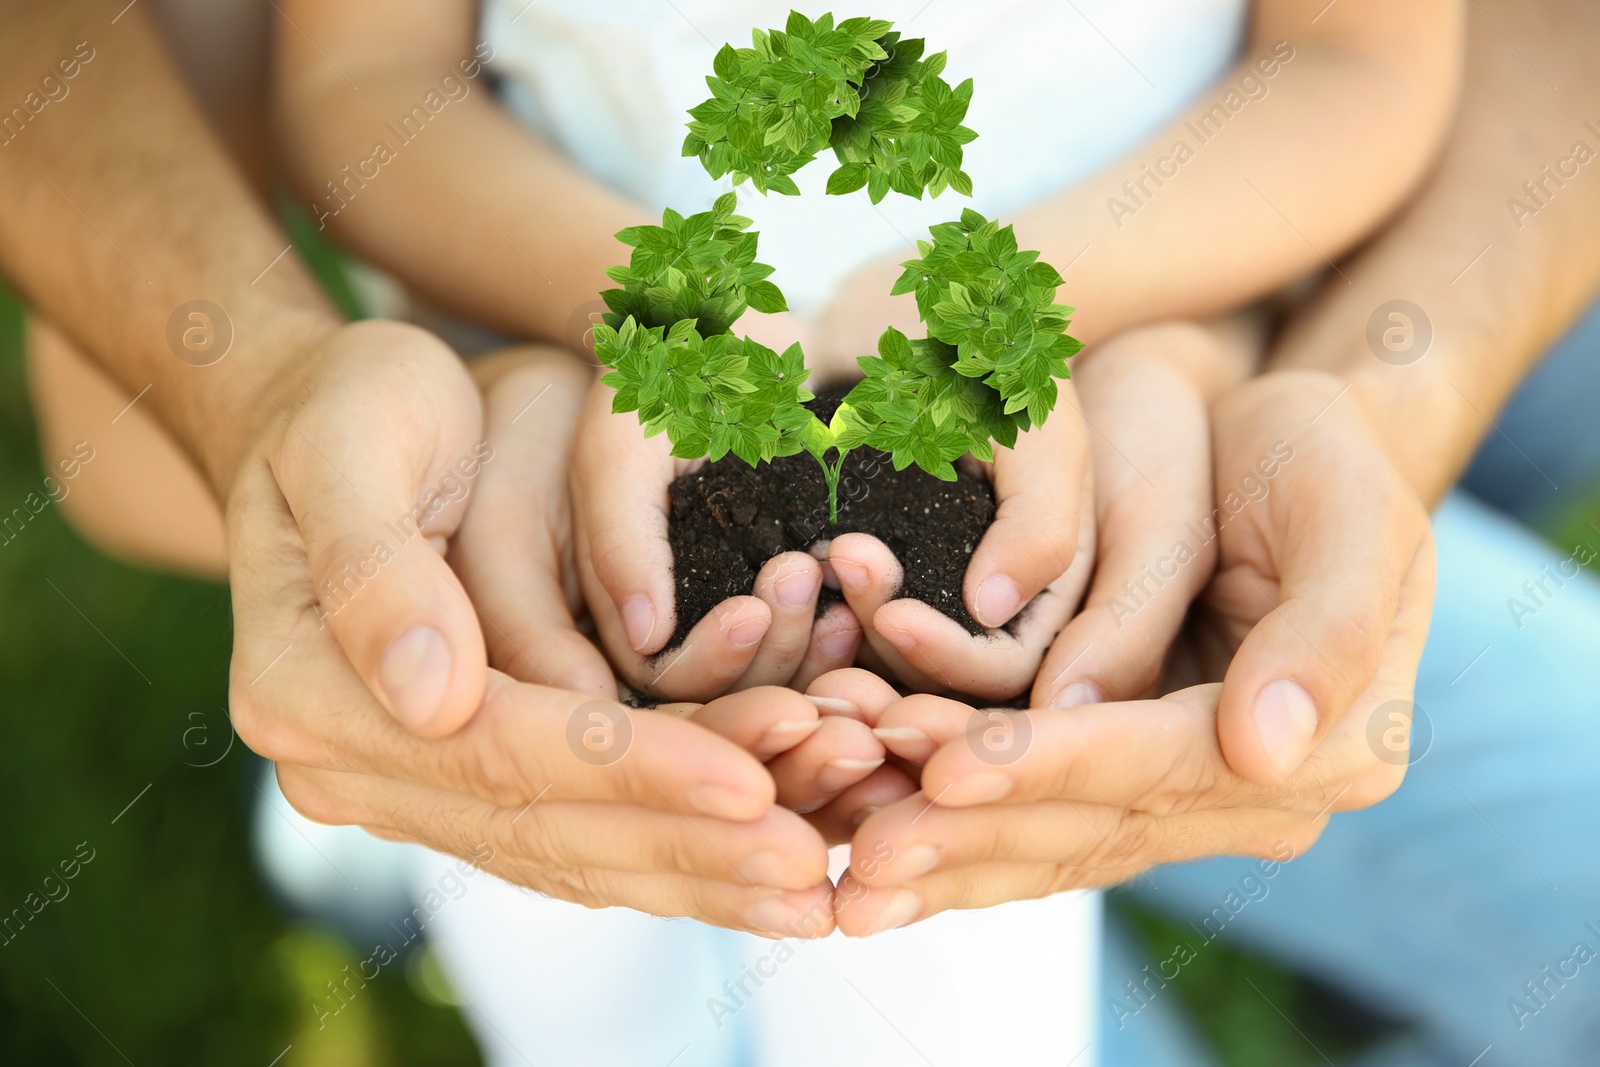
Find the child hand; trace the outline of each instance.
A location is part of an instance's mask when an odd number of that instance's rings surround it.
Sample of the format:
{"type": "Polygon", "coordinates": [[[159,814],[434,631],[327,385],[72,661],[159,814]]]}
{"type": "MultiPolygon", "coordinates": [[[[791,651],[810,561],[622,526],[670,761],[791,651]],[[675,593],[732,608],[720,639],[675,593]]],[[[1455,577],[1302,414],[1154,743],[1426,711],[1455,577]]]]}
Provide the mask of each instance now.
{"type": "Polygon", "coordinates": [[[1099,551],[1086,603],[1054,641],[1033,688],[1031,705],[1065,707],[1141,697],[1153,687],[1190,605],[1212,575],[1216,557],[1216,528],[1212,521],[1211,432],[1207,397],[1240,379],[1250,358],[1231,337],[1196,325],[1176,323],[1129,330],[1098,347],[1075,375],[1093,435],[1093,459],[1099,551]]]}
{"type": "Polygon", "coordinates": [[[482,621],[490,665],[521,681],[581,691],[615,700],[618,688],[602,654],[574,627],[574,614],[581,609],[571,555],[571,522],[566,490],[566,473],[579,412],[592,376],[575,358],[554,349],[526,345],[472,361],[467,367],[483,393],[485,452],[460,528],[451,542],[448,558],[482,621]]]}
{"type": "MultiPolygon", "coordinates": [[[[676,577],[668,535],[668,488],[675,478],[698,468],[702,462],[674,459],[666,435],[648,438],[634,413],[612,413],[613,389],[597,382],[585,403],[572,472],[576,560],[582,588],[604,647],[618,673],[634,687],[668,700],[703,701],[729,691],[764,685],[804,686],[820,675],[853,662],[861,631],[855,617],[845,605],[833,605],[818,620],[815,609],[822,582],[822,565],[800,545],[776,555],[762,567],[751,595],[727,598],[691,630],[678,649],[661,656],[677,626],[676,577]]],[[[799,326],[789,315],[762,316],[747,311],[737,331],[768,344],[788,345],[798,336],[799,326]]]]}
{"type": "Polygon", "coordinates": [[[993,481],[999,510],[972,555],[963,582],[963,600],[970,614],[990,632],[975,636],[936,608],[917,600],[896,598],[904,572],[882,540],[863,533],[844,534],[831,541],[828,558],[848,604],[863,624],[868,648],[879,663],[914,689],[954,690],[989,700],[1006,700],[1027,690],[1053,637],[1070,617],[1090,576],[1095,542],[1087,429],[1071,382],[1059,382],[1060,402],[1045,424],[1020,435],[1013,450],[995,445],[995,463],[983,465],[993,481]]]}
{"type": "Polygon", "coordinates": [[[864,670],[847,668],[826,673],[809,685],[804,698],[783,689],[750,690],[706,705],[661,705],[656,711],[681,714],[742,747],[764,762],[775,783],[777,804],[805,815],[829,844],[848,842],[858,824],[874,811],[912,795],[918,788],[900,760],[889,762],[883,743],[871,732],[881,714],[901,698],[884,679],[864,670]]]}

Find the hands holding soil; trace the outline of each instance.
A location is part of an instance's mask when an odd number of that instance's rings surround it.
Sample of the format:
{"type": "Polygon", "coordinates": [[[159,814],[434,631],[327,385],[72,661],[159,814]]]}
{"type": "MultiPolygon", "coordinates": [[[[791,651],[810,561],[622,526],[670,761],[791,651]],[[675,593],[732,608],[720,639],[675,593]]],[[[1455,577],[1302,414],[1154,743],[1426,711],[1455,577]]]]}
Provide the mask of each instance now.
{"type": "MultiPolygon", "coordinates": [[[[983,712],[944,696],[904,696],[873,672],[801,665],[807,694],[683,665],[681,686],[710,702],[625,711],[605,660],[573,624],[580,611],[562,476],[585,374],[561,353],[518,349],[475,365],[482,401],[451,354],[417,331],[370,325],[346,328],[324,343],[343,357],[304,379],[301,404],[249,451],[229,504],[236,594],[235,719],[246,742],[278,762],[284,792],[302,812],[465,854],[486,840],[497,852],[491,870],[560,898],[683,916],[774,935],[868,934],[943,911],[1122,880],[1158,863],[1232,851],[1283,859],[1310,845],[1330,812],[1375,803],[1398,785],[1400,769],[1375,759],[1364,737],[1369,710],[1408,694],[1426,629],[1432,570],[1424,513],[1331,375],[1273,371],[1239,385],[1250,338],[1224,328],[1165,326],[1130,332],[1084,361],[1082,424],[1092,427],[1099,559],[1069,564],[1072,617],[1050,645],[1029,712],[983,712]],[[826,844],[852,841],[854,866],[836,888],[826,881],[826,844]],[[449,652],[444,668],[409,648],[418,625],[440,633],[449,652]],[[351,582],[379,557],[399,580],[351,582]],[[400,543],[416,499],[425,504],[417,536],[400,543]],[[405,351],[406,375],[391,373],[395,352],[405,351]],[[337,472],[361,472],[358,494],[337,472]],[[434,539],[450,538],[447,568],[434,539]]],[[[794,628],[810,635],[813,605],[794,628]]]]}

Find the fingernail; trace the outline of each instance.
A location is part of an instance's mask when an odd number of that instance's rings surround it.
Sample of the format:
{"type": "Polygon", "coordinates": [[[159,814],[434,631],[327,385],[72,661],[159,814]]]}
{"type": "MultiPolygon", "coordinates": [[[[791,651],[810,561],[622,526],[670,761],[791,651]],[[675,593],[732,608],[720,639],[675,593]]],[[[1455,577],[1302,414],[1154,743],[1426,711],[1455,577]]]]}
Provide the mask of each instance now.
{"type": "Polygon", "coordinates": [[[864,779],[867,775],[885,762],[883,758],[868,760],[839,758],[827,761],[817,774],[817,785],[822,791],[830,793],[846,788],[864,779]]]}
{"type": "Polygon", "coordinates": [[[773,894],[755,903],[747,914],[747,922],[751,927],[779,937],[800,936],[801,913],[783,899],[782,894],[773,894]]]}
{"type": "Polygon", "coordinates": [[[1104,698],[1098,687],[1091,682],[1079,681],[1064,688],[1052,699],[1050,707],[1065,709],[1094,704],[1104,703],[1104,698]]]}
{"type": "Polygon", "coordinates": [[[625,599],[620,607],[620,613],[626,637],[631,648],[636,652],[640,652],[648,645],[656,624],[656,617],[653,605],[649,598],[641,594],[625,599]]]}
{"type": "Polygon", "coordinates": [[[1290,679],[1279,679],[1265,686],[1256,699],[1254,715],[1259,735],[1267,757],[1281,776],[1288,777],[1298,768],[1310,751],[1318,724],[1318,715],[1314,700],[1302,686],[1290,679]]]}
{"type": "Polygon", "coordinates": [[[830,659],[842,659],[853,652],[860,635],[859,629],[851,628],[849,629],[832,631],[819,634],[816,640],[818,651],[824,656],[830,659]]]}
{"type": "Polygon", "coordinates": [[[926,733],[918,728],[909,726],[899,727],[879,727],[872,730],[873,734],[883,740],[910,742],[929,742],[930,739],[926,733]]]}
{"type": "Polygon", "coordinates": [[[686,803],[699,813],[718,818],[742,821],[752,818],[750,803],[744,796],[725,787],[716,785],[701,785],[691,788],[685,795],[686,803]]]}
{"type": "Polygon", "coordinates": [[[868,805],[859,809],[851,818],[852,829],[857,829],[873,814],[882,809],[880,806],[872,805],[868,805]]]}
{"type": "Polygon", "coordinates": [[[412,730],[424,729],[437,712],[450,678],[452,662],[449,648],[441,634],[430,626],[417,624],[397,637],[385,653],[379,668],[379,682],[391,711],[403,725],[412,730]]]}
{"type": "Polygon", "coordinates": [[[893,877],[895,881],[907,881],[920,877],[932,870],[939,863],[941,856],[940,850],[931,844],[920,843],[911,846],[896,855],[892,862],[885,868],[893,877]]]}
{"type": "Polygon", "coordinates": [[[838,758],[827,761],[827,765],[850,771],[861,771],[874,769],[884,762],[883,758],[865,760],[848,758],[838,758]]]}
{"type": "Polygon", "coordinates": [[[830,564],[843,589],[849,592],[857,592],[866,587],[869,581],[869,574],[866,567],[854,561],[843,559],[832,559],[830,564]]]}
{"type": "Polygon", "coordinates": [[[762,886],[781,886],[792,878],[789,867],[775,852],[764,850],[750,855],[740,866],[740,873],[751,883],[762,886]]]}
{"type": "Polygon", "coordinates": [[[913,891],[906,889],[899,889],[894,891],[889,901],[880,913],[876,922],[862,936],[869,936],[897,928],[906,924],[917,914],[921,907],[919,898],[913,891]]]}
{"type": "Polygon", "coordinates": [[[894,753],[904,758],[919,762],[927,759],[936,747],[930,737],[923,731],[913,726],[873,728],[872,732],[894,753]]]}
{"type": "Polygon", "coordinates": [[[759,643],[765,635],[769,627],[769,620],[758,617],[740,619],[727,632],[727,638],[730,646],[736,649],[743,649],[759,643]]]}
{"type": "Polygon", "coordinates": [[[765,731],[757,745],[758,750],[763,754],[775,754],[793,747],[817,731],[822,726],[822,720],[818,718],[809,720],[789,720],[777,723],[765,731]]]}
{"type": "Polygon", "coordinates": [[[977,598],[977,620],[988,628],[997,628],[1008,622],[1020,607],[1022,600],[1021,591],[1014,581],[1004,574],[994,574],[980,586],[977,598]]]}
{"type": "Polygon", "coordinates": [[[821,579],[820,571],[815,569],[808,569],[796,571],[780,579],[775,586],[776,599],[781,606],[792,608],[804,607],[814,601],[820,589],[821,579]]]}
{"type": "Polygon", "coordinates": [[[904,630],[887,627],[879,629],[880,635],[898,650],[904,653],[914,650],[918,643],[915,637],[910,633],[904,630]]]}
{"type": "Polygon", "coordinates": [[[1009,794],[1013,787],[1010,777],[1000,772],[985,772],[966,777],[951,784],[933,799],[938,803],[949,806],[969,806],[995,802],[1009,794]]]}
{"type": "Polygon", "coordinates": [[[809,695],[805,698],[821,711],[833,714],[855,717],[860,717],[860,708],[852,702],[842,699],[809,695]]]}

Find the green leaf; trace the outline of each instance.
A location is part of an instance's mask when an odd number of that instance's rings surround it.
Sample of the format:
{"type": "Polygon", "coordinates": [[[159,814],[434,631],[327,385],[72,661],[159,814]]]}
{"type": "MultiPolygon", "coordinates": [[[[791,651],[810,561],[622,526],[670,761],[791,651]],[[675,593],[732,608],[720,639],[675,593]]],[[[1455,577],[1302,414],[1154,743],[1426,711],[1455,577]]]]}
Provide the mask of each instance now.
{"type": "Polygon", "coordinates": [[[748,299],[750,306],[759,312],[771,314],[788,310],[785,298],[777,286],[768,281],[759,281],[748,287],[748,299]]]}
{"type": "Polygon", "coordinates": [[[865,164],[849,163],[841,166],[831,174],[827,184],[826,192],[831,195],[841,195],[856,191],[866,185],[868,177],[868,169],[865,164]]]}

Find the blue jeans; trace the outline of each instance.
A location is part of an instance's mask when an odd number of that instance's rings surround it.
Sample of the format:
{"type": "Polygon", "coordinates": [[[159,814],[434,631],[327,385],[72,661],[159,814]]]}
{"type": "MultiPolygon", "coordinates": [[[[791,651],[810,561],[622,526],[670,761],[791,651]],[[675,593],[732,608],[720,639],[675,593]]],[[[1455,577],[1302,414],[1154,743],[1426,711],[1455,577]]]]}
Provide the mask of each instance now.
{"type": "MultiPolygon", "coordinates": [[[[1437,603],[1415,697],[1431,726],[1432,742],[1393,797],[1369,810],[1336,816],[1315,848],[1265,879],[1249,859],[1220,859],[1162,868],[1123,889],[1143,905],[1199,927],[1233,890],[1236,912],[1202,930],[1333,986],[1386,1017],[1410,1021],[1408,1031],[1364,1055],[1360,1067],[1591,1066],[1600,1061],[1600,583],[1588,571],[1574,576],[1574,545],[1552,546],[1463,492],[1455,494],[1434,516],[1440,564],[1437,603]]],[[[1600,438],[1572,430],[1592,424],[1596,391],[1574,385],[1599,373],[1600,311],[1593,311],[1552,354],[1520,399],[1499,423],[1513,442],[1493,441],[1475,463],[1470,487],[1506,507],[1549,515],[1557,490],[1569,500],[1594,484],[1600,438]],[[1574,401],[1591,413],[1576,418],[1569,405],[1574,401]]],[[[1191,1067],[1213,1062],[1176,1010],[1176,999],[1143,969],[1151,960],[1108,915],[1098,1047],[1100,1067],[1191,1067]],[[1129,980],[1146,991],[1138,998],[1125,987],[1129,980]]],[[[1577,560],[1600,553],[1600,530],[1591,530],[1577,560]]],[[[1203,953],[1207,933],[1190,947],[1203,953]]]]}

